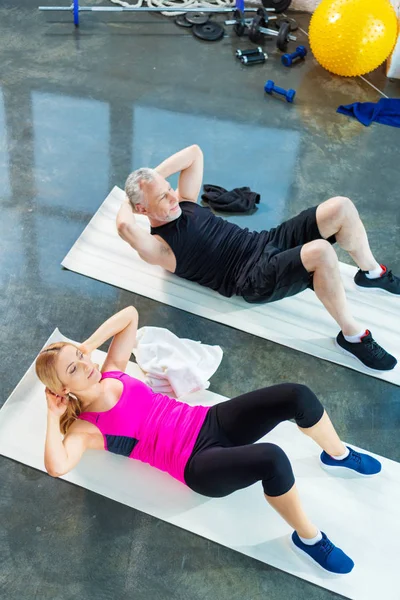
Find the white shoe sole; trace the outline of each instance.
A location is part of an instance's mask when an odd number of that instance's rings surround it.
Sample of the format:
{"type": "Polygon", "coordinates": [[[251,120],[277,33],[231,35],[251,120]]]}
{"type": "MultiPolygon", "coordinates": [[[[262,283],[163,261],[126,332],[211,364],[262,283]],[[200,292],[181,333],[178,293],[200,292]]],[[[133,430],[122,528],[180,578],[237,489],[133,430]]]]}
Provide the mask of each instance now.
{"type": "Polygon", "coordinates": [[[363,292],[368,292],[380,295],[381,294],[385,295],[389,295],[393,297],[398,297],[400,300],[400,295],[390,292],[387,290],[381,288],[375,287],[366,287],[360,286],[354,282],[355,288],[360,291],[363,292]]]}
{"type": "Polygon", "coordinates": [[[319,460],[322,468],[327,471],[331,472],[332,471],[340,472],[340,468],[343,475],[349,475],[353,474],[357,476],[368,478],[373,477],[377,475],[382,471],[377,472],[379,473],[371,474],[365,474],[349,468],[338,465],[336,468],[336,466],[326,465],[320,458],[319,460]]]}
{"type": "Polygon", "coordinates": [[[352,353],[343,348],[337,341],[336,337],[335,339],[335,344],[343,353],[348,355],[350,356],[357,361],[368,371],[375,373],[383,373],[388,372],[392,370],[396,367],[397,363],[396,363],[392,369],[386,370],[378,369],[374,369],[365,365],[359,358],[352,353]]]}
{"type": "Polygon", "coordinates": [[[329,573],[332,577],[341,577],[341,576],[349,574],[350,573],[339,573],[333,572],[327,569],[326,569],[315,560],[307,553],[300,548],[293,542],[292,538],[290,538],[290,540],[292,547],[301,557],[305,557],[321,570],[325,573],[329,573]]]}

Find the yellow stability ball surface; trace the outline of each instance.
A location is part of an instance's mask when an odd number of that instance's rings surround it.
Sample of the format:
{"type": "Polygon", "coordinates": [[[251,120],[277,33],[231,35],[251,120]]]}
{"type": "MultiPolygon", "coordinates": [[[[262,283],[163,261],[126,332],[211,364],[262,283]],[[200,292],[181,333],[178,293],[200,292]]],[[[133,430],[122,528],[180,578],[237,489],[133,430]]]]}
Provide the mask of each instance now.
{"type": "Polygon", "coordinates": [[[312,16],[309,31],[309,39],[312,52],[319,63],[328,70],[338,75],[349,76],[362,75],[378,67],[390,54],[394,46],[397,36],[397,19],[394,9],[388,0],[323,0],[312,16]]]}

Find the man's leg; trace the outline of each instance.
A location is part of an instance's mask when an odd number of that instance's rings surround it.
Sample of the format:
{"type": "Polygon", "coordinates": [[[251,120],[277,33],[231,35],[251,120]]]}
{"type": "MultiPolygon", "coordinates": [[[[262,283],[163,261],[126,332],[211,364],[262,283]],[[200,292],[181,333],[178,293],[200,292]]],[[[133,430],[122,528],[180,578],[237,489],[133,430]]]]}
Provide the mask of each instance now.
{"type": "Polygon", "coordinates": [[[313,275],[313,287],[316,294],[331,315],[339,325],[341,330],[336,339],[337,343],[345,352],[354,356],[367,367],[375,370],[384,371],[393,369],[397,365],[397,360],[376,343],[369,331],[364,329],[353,317],[349,308],[339,270],[339,262],[335,251],[327,240],[315,240],[302,246],[300,253],[300,258],[305,269],[313,275]]]}
{"type": "Polygon", "coordinates": [[[316,214],[317,225],[322,237],[327,239],[334,234],[340,247],[347,251],[362,271],[371,271],[381,267],[374,257],[370,248],[367,236],[366,231],[355,206],[351,200],[345,197],[334,197],[324,202],[317,207],[316,214]]]}
{"type": "Polygon", "coordinates": [[[309,273],[313,273],[313,288],[317,296],[328,311],[338,324],[344,335],[351,336],[359,334],[364,327],[354,319],[349,308],[339,270],[339,262],[335,251],[329,242],[325,240],[315,240],[302,246],[300,257],[305,268],[309,273]]]}
{"type": "Polygon", "coordinates": [[[334,234],[340,246],[348,252],[360,268],[354,278],[355,283],[360,290],[378,291],[400,296],[400,279],[384,266],[379,264],[374,257],[369,246],[367,235],[363,224],[353,203],[346,197],[335,197],[318,206],[316,212],[316,220],[320,233],[324,237],[334,234]]]}

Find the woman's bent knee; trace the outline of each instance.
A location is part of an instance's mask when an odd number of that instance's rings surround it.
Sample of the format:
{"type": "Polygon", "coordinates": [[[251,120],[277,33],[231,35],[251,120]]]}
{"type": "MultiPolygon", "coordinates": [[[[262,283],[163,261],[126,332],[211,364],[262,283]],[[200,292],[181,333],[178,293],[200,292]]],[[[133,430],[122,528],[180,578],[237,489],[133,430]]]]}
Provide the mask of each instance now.
{"type": "Polygon", "coordinates": [[[293,392],[295,404],[295,420],[297,425],[302,428],[309,428],[315,425],[321,419],[325,409],[313,391],[305,385],[299,384],[293,384],[293,392]]]}
{"type": "Polygon", "coordinates": [[[288,492],[294,484],[295,481],[291,465],[289,459],[284,451],[277,445],[269,443],[260,444],[265,454],[265,476],[263,476],[262,481],[264,492],[267,496],[279,496],[288,492]]]}

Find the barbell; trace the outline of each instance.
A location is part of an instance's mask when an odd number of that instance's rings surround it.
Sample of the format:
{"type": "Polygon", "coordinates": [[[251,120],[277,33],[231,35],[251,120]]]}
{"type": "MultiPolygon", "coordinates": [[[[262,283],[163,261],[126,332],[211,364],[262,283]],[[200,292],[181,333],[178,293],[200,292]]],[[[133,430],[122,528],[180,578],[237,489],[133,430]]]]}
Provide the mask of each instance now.
{"type": "MultiPolygon", "coordinates": [[[[186,8],[178,6],[176,7],[125,7],[115,6],[111,7],[103,6],[79,6],[79,0],[74,0],[70,6],[63,6],[59,7],[53,6],[38,6],[39,11],[55,11],[72,12],[75,26],[79,27],[79,12],[142,12],[175,13],[179,12],[186,13],[192,12],[213,13],[231,13],[235,7],[224,8],[214,7],[208,7],[186,8]]],[[[236,8],[243,10],[243,1],[237,0],[236,4],[236,8]]],[[[257,8],[246,8],[244,12],[257,12],[257,8]]],[[[276,8],[263,8],[268,12],[276,12],[276,8]]]]}

